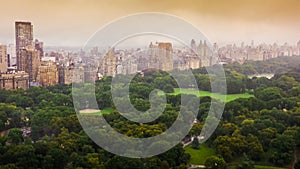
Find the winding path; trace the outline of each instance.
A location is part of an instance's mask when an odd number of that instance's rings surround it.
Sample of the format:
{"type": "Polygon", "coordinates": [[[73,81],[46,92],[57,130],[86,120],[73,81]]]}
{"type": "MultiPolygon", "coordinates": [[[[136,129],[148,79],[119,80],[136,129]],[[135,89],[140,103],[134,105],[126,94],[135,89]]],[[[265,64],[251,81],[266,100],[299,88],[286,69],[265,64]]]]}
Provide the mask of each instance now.
{"type": "Polygon", "coordinates": [[[189,167],[190,169],[197,168],[205,168],[205,166],[204,165],[200,165],[190,164],[189,167]]]}

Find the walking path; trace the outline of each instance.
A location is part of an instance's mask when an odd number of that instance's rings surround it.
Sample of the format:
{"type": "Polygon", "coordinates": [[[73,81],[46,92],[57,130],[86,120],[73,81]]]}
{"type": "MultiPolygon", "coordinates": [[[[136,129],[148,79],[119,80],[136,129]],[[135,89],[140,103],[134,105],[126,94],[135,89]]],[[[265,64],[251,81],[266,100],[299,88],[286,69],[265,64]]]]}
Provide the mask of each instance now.
{"type": "Polygon", "coordinates": [[[203,165],[198,165],[190,164],[189,167],[190,169],[197,168],[205,168],[205,166],[203,165]]]}

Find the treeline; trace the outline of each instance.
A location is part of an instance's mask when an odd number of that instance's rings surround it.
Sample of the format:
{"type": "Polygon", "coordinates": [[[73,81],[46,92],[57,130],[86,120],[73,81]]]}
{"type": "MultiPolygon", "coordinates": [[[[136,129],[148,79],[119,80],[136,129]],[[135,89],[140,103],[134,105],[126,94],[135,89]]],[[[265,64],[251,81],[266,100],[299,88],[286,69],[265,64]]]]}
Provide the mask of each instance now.
{"type": "MultiPolygon", "coordinates": [[[[1,131],[9,130],[8,135],[0,137],[0,168],[34,169],[37,168],[53,169],[66,168],[74,169],[85,168],[93,168],[114,169],[125,168],[130,169],[134,168],[138,169],[153,168],[185,168],[190,155],[185,153],[181,143],[164,153],[154,157],[143,159],[134,159],[117,156],[106,151],[94,143],[84,132],[79,122],[73,106],[71,91],[71,86],[67,85],[57,85],[49,87],[33,87],[26,91],[22,90],[12,91],[0,90],[0,97],[1,101],[0,108],[0,120],[1,131]],[[20,128],[29,130],[28,127],[32,128],[30,137],[24,137],[23,132],[20,128]]],[[[174,105],[167,108],[162,116],[157,120],[149,124],[140,124],[131,122],[122,117],[119,112],[115,111],[105,116],[106,120],[118,131],[130,137],[144,138],[154,136],[161,133],[167,129],[177,117],[178,113],[179,107],[174,105]]],[[[97,100],[102,107],[108,107],[112,105],[111,100],[106,96],[111,94],[107,87],[112,78],[107,78],[96,84],[97,100]]],[[[144,99],[145,91],[142,87],[132,93],[132,97],[137,99],[140,97],[144,99]]],[[[134,103],[139,109],[145,109],[146,104],[138,103],[134,103]]]]}
{"type": "Polygon", "coordinates": [[[245,63],[241,64],[237,63],[237,62],[230,64],[225,65],[225,69],[232,70],[233,72],[233,70],[242,74],[247,75],[259,74],[268,73],[276,74],[285,72],[288,70],[300,67],[300,56],[292,56],[286,57],[282,56],[275,58],[269,59],[265,61],[246,61],[245,63]]]}
{"type": "MultiPolygon", "coordinates": [[[[8,91],[0,90],[0,132],[10,130],[7,136],[0,137],[0,168],[15,168],[19,169],[38,168],[68,168],[72,169],[89,168],[117,169],[122,168],[148,169],[187,168],[187,164],[190,157],[184,150],[181,144],[160,155],[144,159],[132,159],[114,155],[97,146],[84,132],[75,113],[72,95],[72,85],[56,85],[48,87],[33,87],[27,90],[8,91]],[[29,137],[24,137],[21,128],[32,131],[29,137]]],[[[222,167],[226,167],[225,163],[242,168],[253,167],[253,163],[268,164],[279,166],[286,166],[292,163],[293,153],[300,144],[300,110],[299,106],[300,98],[300,70],[296,67],[289,67],[277,60],[276,65],[283,65],[281,71],[272,78],[254,78],[250,79],[233,65],[226,65],[225,71],[228,93],[236,93],[251,92],[256,96],[248,99],[238,99],[227,103],[219,126],[206,144],[216,149],[217,157],[209,158],[207,164],[215,164],[215,162],[222,162],[222,167]]],[[[111,126],[119,132],[130,137],[143,138],[154,136],[163,132],[171,126],[176,119],[181,106],[181,95],[166,95],[167,105],[161,116],[152,122],[143,124],[132,122],[121,116],[111,99],[111,77],[106,77],[95,83],[95,97],[100,109],[113,108],[113,112],[104,116],[111,126]]],[[[151,107],[149,96],[153,89],[159,89],[168,93],[174,92],[174,88],[179,87],[174,78],[166,72],[160,71],[149,71],[142,75],[135,76],[129,85],[130,95],[130,101],[137,110],[146,111],[151,107]]],[[[202,97],[197,118],[200,123],[195,124],[187,137],[198,136],[205,125],[205,120],[214,120],[214,116],[207,117],[212,102],[219,102],[208,97],[202,97]]],[[[210,77],[204,67],[193,71],[199,90],[210,91],[210,77]]],[[[183,73],[181,77],[184,82],[182,87],[189,88],[195,88],[189,82],[189,77],[183,73]]],[[[154,93],[158,99],[161,97],[160,93],[154,93]]],[[[79,103],[83,109],[87,103],[79,103]]],[[[122,88],[118,88],[118,94],[122,93],[122,88]]],[[[218,67],[212,68],[216,71],[215,78],[217,74],[218,67]]],[[[248,67],[247,63],[238,67],[248,67]]],[[[117,78],[127,78],[121,75],[117,78]]],[[[287,59],[287,63],[293,62],[287,59]]],[[[193,96],[188,96],[193,100],[193,96]]]]}

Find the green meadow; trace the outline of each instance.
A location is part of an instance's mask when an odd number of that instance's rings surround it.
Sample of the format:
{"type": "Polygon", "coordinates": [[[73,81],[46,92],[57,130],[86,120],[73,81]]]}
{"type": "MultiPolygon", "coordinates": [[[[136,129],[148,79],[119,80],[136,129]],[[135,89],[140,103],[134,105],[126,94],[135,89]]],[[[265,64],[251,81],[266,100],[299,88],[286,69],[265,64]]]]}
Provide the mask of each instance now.
{"type": "Polygon", "coordinates": [[[201,165],[203,165],[206,159],[210,156],[216,155],[215,154],[215,150],[211,148],[207,147],[207,145],[205,144],[200,144],[200,148],[198,149],[193,149],[191,145],[190,145],[185,148],[185,152],[190,154],[191,156],[190,160],[189,161],[190,164],[201,165]]]}
{"type": "Polygon", "coordinates": [[[219,100],[223,102],[229,102],[239,98],[247,98],[254,97],[254,95],[248,93],[236,94],[226,94],[226,95],[218,93],[212,93],[208,91],[204,91],[193,89],[186,89],[174,88],[174,93],[168,93],[170,94],[177,95],[181,93],[184,94],[191,94],[196,95],[200,97],[207,96],[209,96],[215,99],[219,100]]]}
{"type": "Polygon", "coordinates": [[[97,112],[90,113],[86,113],[80,112],[80,114],[95,115],[99,115],[108,114],[112,112],[114,110],[111,108],[106,108],[97,112]]]}
{"type": "Polygon", "coordinates": [[[253,168],[258,169],[287,169],[285,168],[277,167],[267,166],[255,165],[255,167],[253,168]]]}

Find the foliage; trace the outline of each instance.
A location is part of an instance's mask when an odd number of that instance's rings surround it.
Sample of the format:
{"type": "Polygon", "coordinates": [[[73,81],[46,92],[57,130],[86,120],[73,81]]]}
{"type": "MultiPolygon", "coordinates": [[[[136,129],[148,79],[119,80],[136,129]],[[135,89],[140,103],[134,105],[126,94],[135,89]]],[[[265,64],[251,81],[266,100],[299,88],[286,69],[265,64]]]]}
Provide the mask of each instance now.
{"type": "MultiPolygon", "coordinates": [[[[212,118],[208,118],[208,112],[211,106],[211,102],[224,101],[226,105],[220,123],[211,137],[199,147],[199,142],[195,139],[192,144],[184,149],[181,143],[162,154],[147,159],[132,159],[114,155],[99,147],[86,135],[81,127],[74,110],[72,98],[72,85],[57,85],[46,87],[32,87],[25,91],[21,89],[12,91],[0,90],[0,132],[5,137],[0,136],[0,168],[42,168],[46,169],[55,168],[90,168],[97,169],[120,168],[141,168],[146,169],[169,168],[186,168],[187,163],[196,164],[204,164],[209,168],[225,168],[227,163],[239,163],[238,168],[253,168],[253,162],[264,165],[286,166],[292,163],[294,150],[300,146],[300,80],[299,57],[292,57],[288,58],[281,57],[264,62],[248,61],[243,65],[236,63],[226,65],[225,70],[227,85],[227,100],[221,100],[225,95],[220,91],[226,88],[222,86],[215,86],[220,90],[212,94],[210,84],[218,79],[219,66],[209,67],[210,76],[205,68],[192,70],[198,87],[189,83],[189,76],[185,75],[183,71],[172,72],[177,73],[180,78],[184,79],[183,88],[180,92],[177,82],[165,71],[151,71],[145,72],[144,76],[135,76],[129,85],[131,102],[135,108],[141,111],[148,110],[151,106],[149,96],[154,89],[159,89],[158,95],[159,99],[165,91],[167,104],[160,117],[149,123],[141,124],[130,121],[122,116],[116,109],[111,97],[111,85],[112,77],[105,77],[95,83],[96,100],[102,112],[93,114],[97,116],[102,114],[106,120],[115,130],[127,136],[137,138],[145,138],[159,135],[170,127],[176,119],[181,108],[181,96],[185,94],[189,98],[201,97],[197,121],[193,126],[187,137],[199,136],[206,120],[211,123],[212,118]],[[256,73],[275,73],[274,77],[270,79],[263,77],[248,78],[247,76],[256,73]],[[23,138],[21,128],[28,127],[31,131],[31,138],[23,138]],[[241,158],[241,154],[246,154],[241,158]]],[[[255,164],[254,168],[265,168],[255,164]]],[[[82,103],[81,107],[85,108],[87,103],[82,103]]],[[[119,95],[122,91],[122,87],[118,89],[119,95]]],[[[92,84],[81,84],[88,87],[92,84]]],[[[124,74],[119,78],[127,78],[124,74]]],[[[300,166],[298,161],[296,167],[300,166]]]]}
{"type": "Polygon", "coordinates": [[[225,169],[226,167],[226,163],[224,159],[222,158],[220,158],[216,156],[210,156],[212,157],[208,157],[205,162],[205,164],[204,162],[206,168],[211,169],[225,169]]]}
{"type": "Polygon", "coordinates": [[[192,142],[192,148],[195,149],[199,149],[199,145],[200,147],[199,142],[199,141],[197,137],[194,137],[193,141],[192,142]]]}

